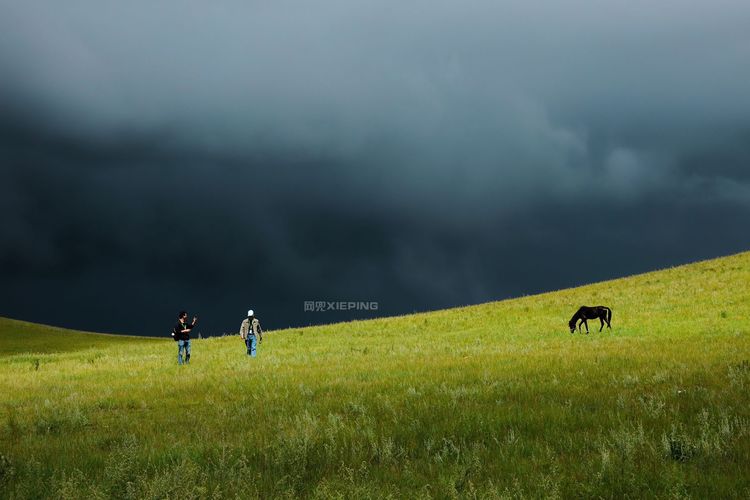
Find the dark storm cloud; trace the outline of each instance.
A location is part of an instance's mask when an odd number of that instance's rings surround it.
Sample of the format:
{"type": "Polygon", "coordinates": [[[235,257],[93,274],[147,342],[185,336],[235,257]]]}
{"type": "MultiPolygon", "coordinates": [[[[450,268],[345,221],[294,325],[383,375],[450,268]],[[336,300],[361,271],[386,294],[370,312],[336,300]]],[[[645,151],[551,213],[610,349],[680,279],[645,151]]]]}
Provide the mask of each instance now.
{"type": "Polygon", "coordinates": [[[88,328],[159,334],[180,307],[203,311],[207,332],[230,331],[249,304],[262,312],[273,327],[361,316],[302,312],[303,300],[376,300],[387,314],[469,303],[540,291],[746,249],[750,239],[741,229],[750,214],[750,34],[750,9],[742,2],[682,4],[572,2],[533,6],[523,2],[431,2],[361,3],[327,1],[313,5],[295,2],[71,2],[0,2],[0,207],[4,215],[0,237],[0,313],[88,328]]]}

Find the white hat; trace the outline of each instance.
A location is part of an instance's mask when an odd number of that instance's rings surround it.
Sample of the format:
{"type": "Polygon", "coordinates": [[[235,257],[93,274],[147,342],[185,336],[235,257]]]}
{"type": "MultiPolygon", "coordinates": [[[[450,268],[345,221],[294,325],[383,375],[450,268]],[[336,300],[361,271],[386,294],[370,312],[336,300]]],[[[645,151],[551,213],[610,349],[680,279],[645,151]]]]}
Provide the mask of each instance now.
{"type": "Polygon", "coordinates": [[[249,317],[254,315],[254,311],[251,309],[249,309],[247,314],[248,316],[249,317]]]}

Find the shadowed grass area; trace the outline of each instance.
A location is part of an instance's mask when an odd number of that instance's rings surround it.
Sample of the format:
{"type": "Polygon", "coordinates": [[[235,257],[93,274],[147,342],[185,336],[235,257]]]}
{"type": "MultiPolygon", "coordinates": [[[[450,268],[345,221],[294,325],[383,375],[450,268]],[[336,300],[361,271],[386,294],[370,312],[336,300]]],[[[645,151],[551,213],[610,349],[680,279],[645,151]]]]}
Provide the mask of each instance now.
{"type": "Polygon", "coordinates": [[[79,351],[86,349],[95,348],[122,346],[135,343],[143,343],[146,338],[140,337],[118,335],[96,334],[88,332],[81,332],[0,317],[0,356],[15,354],[54,353],[60,352],[79,351]]]}
{"type": "Polygon", "coordinates": [[[195,340],[192,365],[177,367],[174,341],[101,336],[95,344],[87,343],[88,335],[38,329],[39,336],[84,339],[62,343],[79,348],[44,354],[31,324],[0,322],[0,455],[0,496],[14,498],[44,497],[193,498],[258,497],[420,498],[597,497],[747,497],[750,493],[750,305],[750,252],[739,255],[538,296],[422,314],[268,333],[256,359],[248,359],[238,337],[195,340]],[[580,304],[611,306],[613,330],[598,333],[598,322],[590,322],[591,335],[568,334],[567,321],[580,304]]]}

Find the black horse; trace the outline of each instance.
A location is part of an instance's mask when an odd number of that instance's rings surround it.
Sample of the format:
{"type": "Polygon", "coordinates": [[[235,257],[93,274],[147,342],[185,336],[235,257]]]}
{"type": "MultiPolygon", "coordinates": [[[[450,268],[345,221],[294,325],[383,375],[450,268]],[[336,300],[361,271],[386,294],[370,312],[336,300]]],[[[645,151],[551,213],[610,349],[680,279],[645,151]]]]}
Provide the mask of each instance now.
{"type": "Polygon", "coordinates": [[[580,320],[577,326],[580,333],[582,323],[586,328],[586,333],[589,333],[587,322],[590,319],[600,319],[600,332],[601,332],[606,321],[607,327],[611,329],[610,320],[611,322],[612,313],[611,309],[605,306],[594,306],[596,307],[581,306],[573,316],[569,322],[569,326],[571,333],[574,333],[576,329],[576,323],[580,320]]]}

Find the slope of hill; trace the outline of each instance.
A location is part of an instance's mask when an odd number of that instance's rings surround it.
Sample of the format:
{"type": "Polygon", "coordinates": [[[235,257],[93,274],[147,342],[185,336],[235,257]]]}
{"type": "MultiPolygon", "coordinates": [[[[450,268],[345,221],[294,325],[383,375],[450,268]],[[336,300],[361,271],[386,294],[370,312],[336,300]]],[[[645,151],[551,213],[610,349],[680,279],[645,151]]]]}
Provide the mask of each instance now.
{"type": "Polygon", "coordinates": [[[32,354],[37,353],[57,353],[105,347],[113,347],[117,345],[124,345],[135,342],[142,342],[145,338],[120,335],[96,334],[88,332],[81,332],[0,317],[0,356],[24,353],[32,354]]]}
{"type": "MultiPolygon", "coordinates": [[[[133,498],[405,497],[410,498],[481,497],[750,497],[750,331],[750,252],[738,255],[547,294],[430,313],[268,333],[256,359],[248,359],[238,337],[194,340],[192,365],[177,367],[174,342],[101,336],[101,342],[81,342],[82,350],[42,353],[32,325],[0,322],[0,497],[133,498]],[[611,306],[613,330],[598,333],[598,322],[591,322],[591,335],[569,334],[566,322],[580,304],[611,306]]],[[[55,337],[82,335],[56,331],[55,337]]]]}

